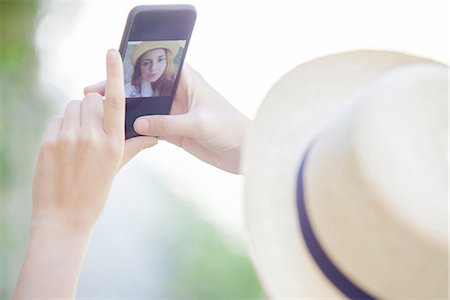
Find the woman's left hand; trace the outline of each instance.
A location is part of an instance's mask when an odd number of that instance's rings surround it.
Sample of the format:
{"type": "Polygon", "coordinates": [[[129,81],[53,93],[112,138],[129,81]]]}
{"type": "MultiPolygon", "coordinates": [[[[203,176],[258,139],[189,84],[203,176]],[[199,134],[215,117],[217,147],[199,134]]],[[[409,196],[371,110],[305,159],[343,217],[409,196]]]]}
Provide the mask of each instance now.
{"type": "Polygon", "coordinates": [[[123,68],[120,56],[116,50],[110,50],[107,55],[107,83],[105,95],[105,100],[97,93],[88,93],[82,101],[72,101],[67,106],[63,118],[54,118],[50,123],[43,139],[38,159],[33,187],[33,200],[32,225],[37,225],[42,222],[54,222],[65,226],[86,227],[92,226],[99,216],[103,208],[113,179],[118,170],[130,159],[142,149],[152,146],[157,143],[157,138],[149,137],[124,141],[125,103],[123,72],[123,68]]]}
{"type": "Polygon", "coordinates": [[[33,202],[29,244],[19,280],[14,295],[14,299],[28,299],[36,297],[40,299],[57,298],[70,299],[74,297],[79,274],[92,228],[103,210],[114,177],[120,168],[141,150],[156,145],[157,139],[153,137],[141,137],[125,141],[124,131],[125,103],[123,72],[122,62],[119,53],[115,50],[110,50],[107,55],[107,78],[105,99],[97,93],[88,93],[82,101],[73,101],[68,104],[63,117],[54,118],[50,123],[44,135],[39,154],[33,184],[33,202]]]}

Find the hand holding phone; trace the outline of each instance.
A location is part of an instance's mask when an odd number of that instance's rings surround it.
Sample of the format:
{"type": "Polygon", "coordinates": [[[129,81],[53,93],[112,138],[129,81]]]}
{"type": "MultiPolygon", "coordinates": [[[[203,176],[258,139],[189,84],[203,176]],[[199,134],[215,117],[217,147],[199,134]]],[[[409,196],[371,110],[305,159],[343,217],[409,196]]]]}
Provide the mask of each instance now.
{"type": "Polygon", "coordinates": [[[181,71],[196,17],[195,7],[188,5],[153,5],[135,7],[129,14],[119,50],[123,58],[126,101],[126,111],[125,134],[127,139],[138,135],[133,128],[133,124],[136,118],[146,115],[166,115],[170,113],[174,96],[177,88],[181,71]]]}
{"type": "Polygon", "coordinates": [[[233,173],[240,173],[240,156],[246,130],[251,124],[251,120],[244,115],[234,107],[219,93],[196,71],[189,66],[185,64],[181,77],[177,93],[175,97],[170,115],[156,115],[142,116],[135,121],[134,127],[139,134],[149,136],[156,136],[180,147],[205,162],[223,170],[233,173]]]}

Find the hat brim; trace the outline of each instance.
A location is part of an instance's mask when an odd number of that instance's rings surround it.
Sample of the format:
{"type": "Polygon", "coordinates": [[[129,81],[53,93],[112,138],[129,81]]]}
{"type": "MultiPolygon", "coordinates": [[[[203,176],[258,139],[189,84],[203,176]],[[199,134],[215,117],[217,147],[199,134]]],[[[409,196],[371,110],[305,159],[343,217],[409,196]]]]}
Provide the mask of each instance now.
{"type": "Polygon", "coordinates": [[[311,141],[342,108],[349,104],[353,97],[375,80],[388,71],[409,64],[431,62],[430,60],[405,54],[383,51],[356,51],[323,57],[298,66],[279,80],[268,93],[247,136],[243,150],[242,169],[246,177],[245,196],[245,209],[247,228],[250,235],[252,258],[265,291],[272,298],[297,298],[301,297],[322,298],[342,298],[343,296],[326,278],[311,258],[300,232],[296,201],[296,177],[302,156],[311,141]]]}

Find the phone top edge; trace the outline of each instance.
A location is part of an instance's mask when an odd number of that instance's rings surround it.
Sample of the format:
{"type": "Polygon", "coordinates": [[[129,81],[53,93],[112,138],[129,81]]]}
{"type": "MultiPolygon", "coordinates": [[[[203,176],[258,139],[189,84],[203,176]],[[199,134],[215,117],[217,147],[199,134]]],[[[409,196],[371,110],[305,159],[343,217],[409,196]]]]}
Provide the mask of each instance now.
{"type": "Polygon", "coordinates": [[[193,5],[187,4],[178,4],[176,5],[140,5],[135,7],[130,10],[129,16],[139,14],[137,13],[148,11],[173,11],[184,10],[191,11],[196,14],[196,9],[193,5]]]}
{"type": "Polygon", "coordinates": [[[192,34],[192,31],[197,19],[197,13],[196,9],[193,5],[187,4],[181,5],[142,5],[136,6],[130,10],[127,19],[119,49],[120,53],[123,59],[125,55],[125,50],[128,42],[130,38],[131,29],[135,21],[141,14],[150,13],[156,13],[163,12],[167,13],[176,12],[185,12],[189,14],[191,19],[191,27],[190,32],[186,39],[189,40],[192,34]]]}

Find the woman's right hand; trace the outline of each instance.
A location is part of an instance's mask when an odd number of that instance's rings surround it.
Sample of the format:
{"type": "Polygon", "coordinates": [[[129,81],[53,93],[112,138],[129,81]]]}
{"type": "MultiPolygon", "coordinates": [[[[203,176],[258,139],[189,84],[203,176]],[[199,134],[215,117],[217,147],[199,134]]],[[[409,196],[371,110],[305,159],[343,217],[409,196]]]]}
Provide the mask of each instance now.
{"type": "MultiPolygon", "coordinates": [[[[170,115],[151,115],[138,118],[134,124],[135,131],[142,135],[157,136],[182,148],[202,160],[223,170],[234,173],[239,173],[240,157],[241,149],[246,129],[251,124],[250,120],[231,105],[213,88],[204,80],[202,76],[188,65],[184,65],[177,91],[175,96],[170,115]]],[[[104,90],[104,82],[84,88],[84,93],[95,92],[102,94],[104,90]]]]}

